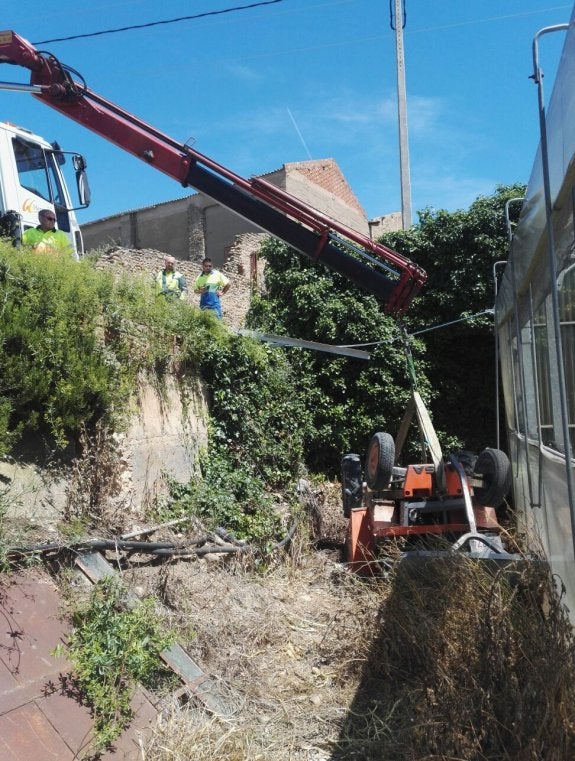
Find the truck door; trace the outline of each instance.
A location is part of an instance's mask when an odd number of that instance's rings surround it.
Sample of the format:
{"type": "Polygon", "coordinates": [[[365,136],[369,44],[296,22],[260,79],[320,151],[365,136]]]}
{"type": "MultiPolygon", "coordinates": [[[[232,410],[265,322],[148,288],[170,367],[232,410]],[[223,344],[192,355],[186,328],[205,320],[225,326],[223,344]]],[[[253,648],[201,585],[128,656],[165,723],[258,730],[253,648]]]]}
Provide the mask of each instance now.
{"type": "Polygon", "coordinates": [[[12,143],[19,185],[16,191],[18,198],[18,210],[22,216],[23,229],[38,225],[38,210],[47,207],[52,207],[56,214],[58,228],[67,234],[77,254],[82,252],[82,244],[79,226],[72,210],[70,200],[60,167],[65,161],[64,154],[47,148],[31,140],[18,136],[13,136],[12,143]]]}

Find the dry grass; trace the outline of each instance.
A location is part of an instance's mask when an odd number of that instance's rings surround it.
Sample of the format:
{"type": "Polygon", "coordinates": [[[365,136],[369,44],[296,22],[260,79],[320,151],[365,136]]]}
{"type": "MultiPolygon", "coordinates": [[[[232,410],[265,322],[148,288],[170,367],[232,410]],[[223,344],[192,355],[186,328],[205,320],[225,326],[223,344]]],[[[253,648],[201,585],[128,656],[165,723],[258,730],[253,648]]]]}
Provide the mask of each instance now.
{"type": "Polygon", "coordinates": [[[371,645],[363,676],[340,739],[341,750],[333,755],[333,759],[379,759],[392,761],[564,761],[575,757],[575,666],[573,633],[546,567],[535,563],[522,563],[500,570],[460,557],[417,564],[413,561],[399,564],[390,593],[381,611],[381,627],[371,645]]]}
{"type": "Polygon", "coordinates": [[[155,590],[172,609],[171,620],[181,627],[193,627],[196,636],[187,643],[188,653],[226,684],[234,713],[230,721],[218,723],[206,715],[200,721],[193,713],[172,711],[168,719],[157,728],[150,758],[169,742],[175,758],[306,759],[328,759],[352,699],[374,630],[382,595],[381,587],[352,578],[323,556],[308,555],[298,568],[282,563],[260,575],[237,567],[233,560],[224,568],[200,562],[170,565],[158,576],[148,575],[149,590],[155,590]],[[216,745],[223,737],[231,749],[221,755],[216,745]],[[183,733],[186,742],[170,744],[183,733]],[[206,737],[211,738],[212,750],[206,747],[206,737]],[[182,728],[189,722],[189,737],[182,728]],[[202,748],[196,747],[196,738],[201,738],[202,748]]]}
{"type": "Polygon", "coordinates": [[[195,712],[175,707],[167,711],[153,730],[151,739],[142,750],[142,761],[191,761],[211,761],[216,758],[228,761],[240,761],[251,759],[265,761],[265,755],[255,755],[251,752],[249,735],[241,728],[226,725],[216,720],[201,716],[195,712]]]}
{"type": "MultiPolygon", "coordinates": [[[[290,555],[278,557],[264,569],[234,558],[180,561],[126,571],[124,580],[146,592],[155,592],[169,609],[169,619],[183,631],[195,630],[186,643],[190,655],[224,685],[232,714],[224,720],[209,715],[193,699],[183,707],[173,702],[160,718],[141,755],[145,760],[349,761],[565,761],[575,757],[575,666],[573,633],[547,568],[528,562],[500,570],[462,558],[433,560],[424,564],[399,563],[390,579],[366,582],[348,573],[337,561],[336,554],[316,551],[322,539],[311,532],[316,547],[309,545],[310,530],[320,524],[312,514],[309,525],[297,533],[290,555]]],[[[333,534],[340,518],[322,515],[323,524],[333,534]]],[[[318,500],[317,510],[330,512],[337,500],[318,500]]]]}

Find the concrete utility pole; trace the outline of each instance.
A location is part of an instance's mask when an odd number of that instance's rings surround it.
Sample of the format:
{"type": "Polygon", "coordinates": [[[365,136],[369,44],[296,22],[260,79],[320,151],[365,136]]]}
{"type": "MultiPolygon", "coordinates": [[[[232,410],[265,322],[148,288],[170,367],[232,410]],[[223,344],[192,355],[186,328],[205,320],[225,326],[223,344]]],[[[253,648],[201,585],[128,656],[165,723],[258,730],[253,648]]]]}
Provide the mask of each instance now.
{"type": "Polygon", "coordinates": [[[403,40],[403,29],[406,23],[405,0],[390,0],[390,26],[395,32],[396,50],[397,87],[400,165],[401,198],[402,202],[402,226],[404,230],[411,227],[412,221],[410,176],[409,163],[408,133],[407,116],[405,74],[403,40]]]}

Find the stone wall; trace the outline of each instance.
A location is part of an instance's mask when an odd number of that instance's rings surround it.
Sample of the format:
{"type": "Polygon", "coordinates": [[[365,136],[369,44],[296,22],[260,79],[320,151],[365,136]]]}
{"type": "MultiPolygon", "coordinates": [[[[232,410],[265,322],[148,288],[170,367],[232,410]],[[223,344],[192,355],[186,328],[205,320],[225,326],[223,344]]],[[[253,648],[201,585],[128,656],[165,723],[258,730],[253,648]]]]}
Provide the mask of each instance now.
{"type": "MultiPolygon", "coordinates": [[[[253,287],[262,288],[264,263],[256,257],[262,242],[268,235],[261,233],[249,233],[237,236],[230,247],[226,251],[225,265],[219,268],[231,281],[230,290],[222,297],[223,319],[225,324],[235,329],[242,327],[253,287]]],[[[158,271],[162,268],[165,252],[153,249],[132,249],[113,246],[103,251],[96,264],[98,268],[108,268],[149,277],[151,287],[158,271]]],[[[186,278],[188,285],[188,303],[199,304],[199,297],[193,293],[193,283],[202,270],[199,261],[177,260],[176,267],[186,278]]]]}

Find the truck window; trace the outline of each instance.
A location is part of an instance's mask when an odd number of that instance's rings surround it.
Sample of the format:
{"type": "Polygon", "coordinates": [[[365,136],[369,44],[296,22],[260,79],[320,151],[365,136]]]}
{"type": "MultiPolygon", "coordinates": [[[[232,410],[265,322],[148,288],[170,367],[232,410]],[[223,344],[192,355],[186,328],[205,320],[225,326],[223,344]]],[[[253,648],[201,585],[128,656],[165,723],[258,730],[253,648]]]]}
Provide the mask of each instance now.
{"type": "Polygon", "coordinates": [[[55,168],[53,153],[47,153],[37,144],[18,138],[13,138],[14,153],[21,186],[51,203],[57,206],[66,207],[65,201],[59,176],[55,168]]]}

